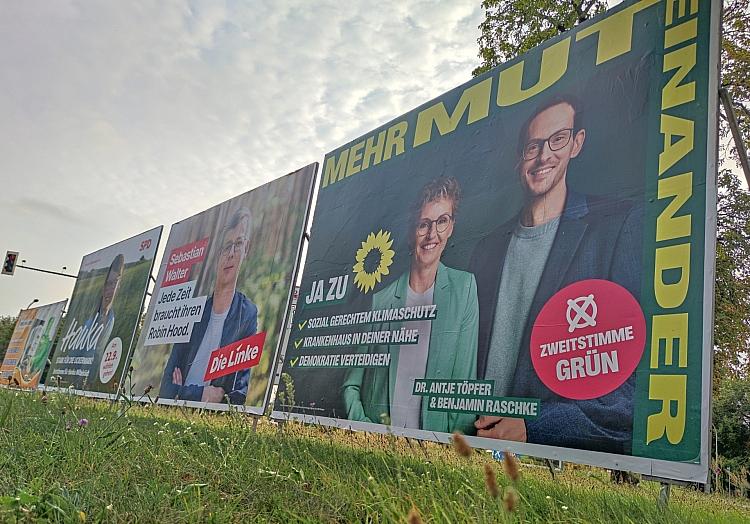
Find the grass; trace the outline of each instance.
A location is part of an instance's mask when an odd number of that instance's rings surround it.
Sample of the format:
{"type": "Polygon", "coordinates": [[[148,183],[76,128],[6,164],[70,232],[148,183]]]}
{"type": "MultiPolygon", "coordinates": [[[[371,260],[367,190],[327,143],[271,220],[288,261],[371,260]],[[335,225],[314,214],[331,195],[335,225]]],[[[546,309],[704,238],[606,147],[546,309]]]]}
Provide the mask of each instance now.
{"type": "Polygon", "coordinates": [[[660,510],[655,506],[659,485],[646,481],[635,487],[611,485],[606,470],[570,466],[553,481],[547,470],[523,464],[517,489],[521,498],[514,513],[505,512],[502,501],[491,497],[484,486],[484,464],[491,463],[503,488],[509,484],[499,463],[493,462],[487,453],[474,452],[469,460],[458,456],[452,449],[432,443],[419,443],[386,435],[372,435],[289,423],[282,426],[261,418],[254,433],[251,419],[237,413],[213,413],[137,404],[99,402],[65,394],[42,394],[0,390],[0,472],[0,520],[8,522],[58,521],[73,522],[244,522],[248,521],[403,522],[414,505],[425,522],[750,522],[749,502],[674,487],[668,509],[660,510]]]}

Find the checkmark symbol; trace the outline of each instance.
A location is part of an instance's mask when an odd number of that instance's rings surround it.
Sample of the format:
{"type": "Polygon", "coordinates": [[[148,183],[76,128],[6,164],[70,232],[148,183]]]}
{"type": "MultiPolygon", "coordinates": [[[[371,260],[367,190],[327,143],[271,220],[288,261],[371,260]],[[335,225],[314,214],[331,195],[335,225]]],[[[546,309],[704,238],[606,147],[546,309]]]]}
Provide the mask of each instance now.
{"type": "Polygon", "coordinates": [[[295,340],[294,342],[295,348],[299,348],[299,347],[303,341],[303,339],[299,339],[301,340],[295,340]]]}
{"type": "Polygon", "coordinates": [[[293,367],[295,366],[299,358],[300,357],[296,357],[296,358],[290,360],[290,366],[293,367]]]}
{"type": "Polygon", "coordinates": [[[299,329],[302,330],[306,325],[308,321],[309,320],[306,320],[301,323],[298,324],[299,329]]]}

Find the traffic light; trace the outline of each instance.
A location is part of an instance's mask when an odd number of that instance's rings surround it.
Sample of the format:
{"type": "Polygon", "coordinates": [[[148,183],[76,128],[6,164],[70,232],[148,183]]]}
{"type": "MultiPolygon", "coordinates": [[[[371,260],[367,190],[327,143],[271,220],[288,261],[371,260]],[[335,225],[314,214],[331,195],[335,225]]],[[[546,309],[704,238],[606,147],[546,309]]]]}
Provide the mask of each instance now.
{"type": "Polygon", "coordinates": [[[7,251],[4,261],[1,274],[6,275],[13,275],[16,267],[16,264],[19,253],[12,251],[7,251]]]}

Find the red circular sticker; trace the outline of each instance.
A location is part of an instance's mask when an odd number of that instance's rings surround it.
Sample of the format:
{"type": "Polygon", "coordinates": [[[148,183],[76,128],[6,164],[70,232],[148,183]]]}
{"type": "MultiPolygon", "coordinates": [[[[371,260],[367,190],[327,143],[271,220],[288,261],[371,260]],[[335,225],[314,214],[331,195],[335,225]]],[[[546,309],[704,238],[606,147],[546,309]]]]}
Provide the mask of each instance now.
{"type": "Polygon", "coordinates": [[[597,398],[612,392],[625,382],[635,370],[644,352],[646,336],[645,318],[638,302],[624,287],[607,280],[591,279],[576,282],[564,288],[551,297],[541,310],[535,321],[531,336],[530,348],[533,365],[538,376],[547,387],[559,395],[570,399],[583,400],[597,398]]]}

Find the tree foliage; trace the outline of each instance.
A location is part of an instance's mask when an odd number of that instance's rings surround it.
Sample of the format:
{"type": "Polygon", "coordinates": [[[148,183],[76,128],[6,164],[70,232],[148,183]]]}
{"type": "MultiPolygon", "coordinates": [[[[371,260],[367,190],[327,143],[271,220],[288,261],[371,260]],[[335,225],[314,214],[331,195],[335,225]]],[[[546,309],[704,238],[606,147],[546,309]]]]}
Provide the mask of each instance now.
{"type": "Polygon", "coordinates": [[[0,316],[0,362],[2,362],[9,342],[16,324],[17,317],[7,316],[0,316]]]}
{"type": "Polygon", "coordinates": [[[720,188],[718,198],[715,303],[714,342],[715,349],[714,366],[715,387],[723,379],[729,377],[750,377],[750,365],[747,358],[750,351],[750,194],[741,187],[739,180],[729,169],[723,169],[719,176],[719,184],[720,188]]]}
{"type": "MultiPolygon", "coordinates": [[[[748,357],[750,353],[750,196],[737,177],[729,168],[738,159],[736,147],[722,147],[720,163],[723,168],[719,176],[715,322],[715,374],[717,384],[721,378],[735,376],[750,376],[748,357]]],[[[486,18],[480,25],[481,35],[478,40],[482,64],[473,71],[475,75],[486,71],[604,11],[608,2],[599,0],[483,0],[482,5],[486,12],[486,18]]],[[[723,4],[721,84],[730,94],[746,149],[750,144],[750,3],[745,0],[725,0],[723,4]]],[[[720,132],[724,143],[728,143],[729,131],[726,118],[722,118],[720,132]]]]}
{"type": "Polygon", "coordinates": [[[730,378],[722,382],[713,405],[714,422],[718,436],[719,452],[722,457],[727,457],[725,465],[729,465],[734,471],[743,468],[750,468],[750,381],[730,378]]]}
{"type": "Polygon", "coordinates": [[[601,0],[484,0],[481,5],[486,12],[486,18],[480,25],[481,35],[478,40],[480,48],[479,55],[483,63],[473,71],[475,76],[484,72],[529,50],[545,41],[606,10],[608,2],[601,0]]]}

